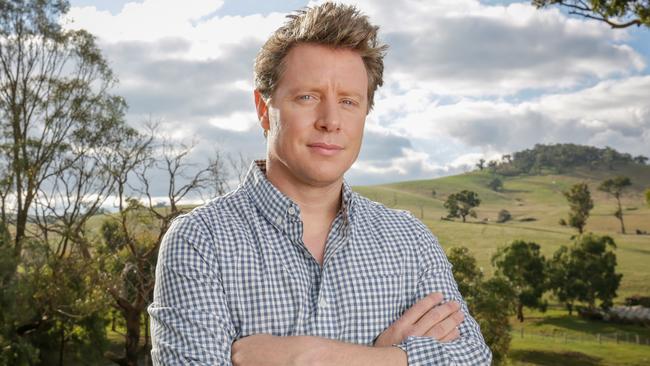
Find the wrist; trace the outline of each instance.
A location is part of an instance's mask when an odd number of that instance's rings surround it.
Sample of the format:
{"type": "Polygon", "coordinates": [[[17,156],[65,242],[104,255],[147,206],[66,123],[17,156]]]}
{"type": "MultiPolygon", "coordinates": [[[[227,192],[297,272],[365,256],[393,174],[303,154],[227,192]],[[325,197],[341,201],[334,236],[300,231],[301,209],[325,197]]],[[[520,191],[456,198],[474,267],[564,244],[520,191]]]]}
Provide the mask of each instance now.
{"type": "Polygon", "coordinates": [[[327,363],[329,349],[328,344],[332,342],[331,340],[324,338],[313,336],[294,336],[295,340],[292,344],[292,348],[290,364],[295,366],[314,365],[312,366],[326,365],[327,363]]]}

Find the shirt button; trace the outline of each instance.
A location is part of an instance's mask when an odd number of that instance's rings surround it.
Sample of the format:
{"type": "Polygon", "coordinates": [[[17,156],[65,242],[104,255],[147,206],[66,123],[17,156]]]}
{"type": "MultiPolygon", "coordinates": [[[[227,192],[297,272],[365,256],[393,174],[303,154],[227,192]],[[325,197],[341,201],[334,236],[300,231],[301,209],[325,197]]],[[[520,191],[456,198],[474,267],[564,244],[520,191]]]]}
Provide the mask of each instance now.
{"type": "Polygon", "coordinates": [[[296,212],[296,211],[293,207],[289,207],[288,212],[290,215],[294,215],[296,212]]]}
{"type": "Polygon", "coordinates": [[[328,307],[329,304],[325,298],[326,297],[321,297],[319,300],[319,306],[322,307],[328,307]]]}
{"type": "Polygon", "coordinates": [[[276,218],[276,223],[277,225],[281,225],[283,220],[282,221],[282,216],[281,218],[280,216],[276,218]]]}

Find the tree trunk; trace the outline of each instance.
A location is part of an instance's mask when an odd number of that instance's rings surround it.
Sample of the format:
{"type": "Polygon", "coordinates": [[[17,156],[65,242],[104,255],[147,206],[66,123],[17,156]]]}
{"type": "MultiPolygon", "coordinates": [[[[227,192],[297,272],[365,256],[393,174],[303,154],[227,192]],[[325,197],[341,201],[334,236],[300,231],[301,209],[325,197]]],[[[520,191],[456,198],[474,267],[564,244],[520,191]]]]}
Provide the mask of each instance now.
{"type": "Polygon", "coordinates": [[[65,328],[62,322],[61,327],[60,341],[59,358],[59,366],[63,366],[64,365],[63,361],[64,357],[65,337],[65,328]]]}
{"type": "Polygon", "coordinates": [[[523,305],[522,303],[518,303],[517,306],[517,319],[521,322],[525,321],[524,320],[523,309],[523,305]]]}
{"type": "Polygon", "coordinates": [[[621,230],[622,234],[626,234],[623,218],[623,214],[619,196],[618,198],[617,196],[618,210],[617,215],[616,215],[619,220],[621,224],[621,230]]]}
{"type": "Polygon", "coordinates": [[[126,335],[126,365],[131,366],[137,366],[139,350],[139,344],[141,325],[141,309],[133,308],[128,310],[124,313],[126,321],[127,332],[126,335]]]}
{"type": "Polygon", "coordinates": [[[623,219],[622,214],[621,217],[619,219],[621,224],[621,228],[622,234],[626,234],[626,232],[623,219]]]}

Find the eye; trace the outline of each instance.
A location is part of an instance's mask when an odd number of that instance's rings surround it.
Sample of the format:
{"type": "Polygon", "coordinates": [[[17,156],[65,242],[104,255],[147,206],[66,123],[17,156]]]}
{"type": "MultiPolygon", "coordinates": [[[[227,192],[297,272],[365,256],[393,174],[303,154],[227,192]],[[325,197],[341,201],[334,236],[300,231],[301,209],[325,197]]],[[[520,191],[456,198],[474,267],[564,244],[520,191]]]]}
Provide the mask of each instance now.
{"type": "Polygon", "coordinates": [[[300,95],[296,98],[299,100],[304,101],[309,101],[314,99],[315,98],[311,95],[300,95]]]}
{"type": "Polygon", "coordinates": [[[340,102],[346,105],[353,106],[357,104],[355,100],[349,99],[344,99],[340,102]]]}

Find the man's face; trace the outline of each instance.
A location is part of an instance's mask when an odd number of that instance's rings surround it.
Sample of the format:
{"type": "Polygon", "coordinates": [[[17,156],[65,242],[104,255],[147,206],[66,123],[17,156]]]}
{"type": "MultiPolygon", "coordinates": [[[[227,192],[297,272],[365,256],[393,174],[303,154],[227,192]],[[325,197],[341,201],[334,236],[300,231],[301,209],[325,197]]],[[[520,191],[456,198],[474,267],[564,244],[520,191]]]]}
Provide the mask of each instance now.
{"type": "Polygon", "coordinates": [[[286,179],[316,186],[323,186],[337,182],[356,160],[361,146],[364,125],[368,107],[367,95],[368,81],[364,64],[359,54],[351,50],[337,49],[311,44],[301,44],[292,48],[284,59],[284,70],[276,88],[267,104],[256,91],[258,112],[263,128],[270,129],[268,137],[268,159],[272,160],[272,167],[286,179]]]}

